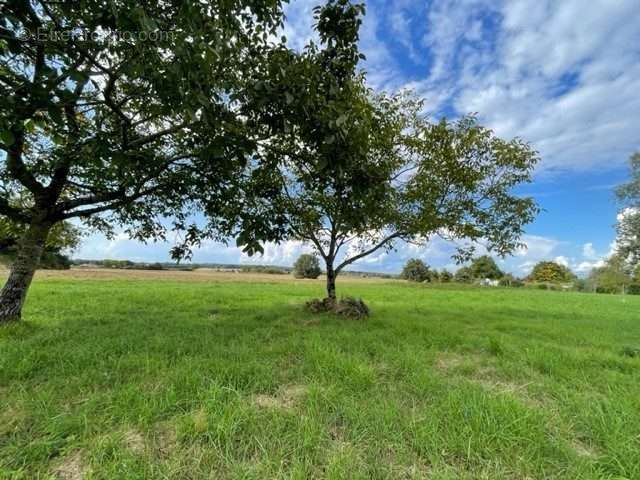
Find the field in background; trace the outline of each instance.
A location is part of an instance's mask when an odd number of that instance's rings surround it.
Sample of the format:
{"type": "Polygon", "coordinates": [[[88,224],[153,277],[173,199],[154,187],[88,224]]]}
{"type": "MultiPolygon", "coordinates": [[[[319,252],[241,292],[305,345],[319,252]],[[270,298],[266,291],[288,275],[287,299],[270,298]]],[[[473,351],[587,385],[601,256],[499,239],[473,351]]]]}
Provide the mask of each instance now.
{"type": "MultiPolygon", "coordinates": [[[[278,283],[311,284],[324,285],[325,280],[324,275],[314,280],[297,280],[290,274],[276,274],[221,271],[213,269],[199,268],[191,271],[171,270],[152,270],[93,268],[73,268],[69,270],[40,270],[36,273],[35,282],[39,280],[136,280],[163,281],[196,282],[239,282],[278,283]]],[[[355,283],[405,282],[399,280],[372,276],[368,277],[345,275],[338,278],[338,282],[355,283]]],[[[5,279],[8,271],[0,265],[0,278],[5,279]]]]}
{"type": "Polygon", "coordinates": [[[455,286],[433,287],[379,279],[338,279],[338,293],[364,297],[374,312],[368,321],[357,322],[307,314],[302,307],[306,299],[323,296],[323,281],[297,281],[288,276],[206,272],[73,270],[66,272],[39,272],[26,305],[25,323],[0,330],[0,478],[127,479],[321,478],[538,479],[640,478],[640,298],[516,289],[478,289],[455,286]]]}

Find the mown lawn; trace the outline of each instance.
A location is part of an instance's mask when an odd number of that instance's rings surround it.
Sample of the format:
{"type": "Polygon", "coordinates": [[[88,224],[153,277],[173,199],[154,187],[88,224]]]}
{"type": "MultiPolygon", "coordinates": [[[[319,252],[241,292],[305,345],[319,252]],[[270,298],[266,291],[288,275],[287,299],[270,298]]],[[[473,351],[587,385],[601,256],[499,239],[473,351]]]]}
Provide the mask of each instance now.
{"type": "Polygon", "coordinates": [[[323,294],[321,282],[246,282],[212,276],[212,281],[167,279],[38,278],[34,284],[25,313],[26,323],[0,330],[0,478],[127,479],[410,478],[449,479],[640,478],[640,357],[640,298],[522,290],[437,288],[398,282],[339,282],[339,293],[362,296],[372,307],[373,316],[363,323],[304,313],[303,301],[323,294]]]}

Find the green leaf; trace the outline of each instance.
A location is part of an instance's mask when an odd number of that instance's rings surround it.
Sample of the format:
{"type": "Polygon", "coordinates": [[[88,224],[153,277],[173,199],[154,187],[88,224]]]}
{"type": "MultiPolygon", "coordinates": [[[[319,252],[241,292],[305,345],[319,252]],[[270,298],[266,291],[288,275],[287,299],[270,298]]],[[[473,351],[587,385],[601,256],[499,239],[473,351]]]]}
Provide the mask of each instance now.
{"type": "Polygon", "coordinates": [[[15,142],[15,138],[12,132],[8,131],[9,130],[5,130],[0,132],[0,138],[2,141],[6,146],[10,146],[15,142]]]}
{"type": "Polygon", "coordinates": [[[287,105],[288,105],[292,104],[294,100],[294,96],[291,93],[287,92],[285,93],[285,97],[287,105]]]}

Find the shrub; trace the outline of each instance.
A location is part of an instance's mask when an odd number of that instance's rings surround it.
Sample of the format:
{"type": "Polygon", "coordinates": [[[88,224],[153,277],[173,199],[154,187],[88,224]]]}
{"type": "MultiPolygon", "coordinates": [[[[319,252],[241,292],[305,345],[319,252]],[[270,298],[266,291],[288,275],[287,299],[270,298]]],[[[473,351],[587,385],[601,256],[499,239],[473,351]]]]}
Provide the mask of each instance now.
{"type": "Polygon", "coordinates": [[[320,265],[318,259],[315,255],[309,254],[303,254],[295,261],[293,268],[293,273],[295,278],[316,279],[321,273],[320,265]]]}
{"type": "Polygon", "coordinates": [[[432,281],[432,276],[431,272],[429,268],[422,260],[418,259],[409,259],[403,269],[401,274],[401,278],[410,281],[417,282],[432,281]]]}
{"type": "Polygon", "coordinates": [[[445,269],[440,273],[440,281],[443,283],[448,283],[452,281],[453,280],[453,276],[452,273],[445,269]]]}
{"type": "Polygon", "coordinates": [[[631,295],[640,295],[640,283],[633,283],[629,285],[627,289],[627,293],[631,295]]]}
{"type": "Polygon", "coordinates": [[[472,283],[474,279],[473,275],[469,267],[461,267],[461,268],[457,270],[454,277],[456,282],[465,283],[472,283]]]}

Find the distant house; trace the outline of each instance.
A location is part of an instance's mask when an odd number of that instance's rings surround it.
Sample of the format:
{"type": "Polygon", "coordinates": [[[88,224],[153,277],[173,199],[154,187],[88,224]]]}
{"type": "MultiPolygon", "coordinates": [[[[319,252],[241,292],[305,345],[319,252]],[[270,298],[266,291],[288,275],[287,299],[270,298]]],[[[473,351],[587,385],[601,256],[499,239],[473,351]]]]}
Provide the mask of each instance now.
{"type": "Polygon", "coordinates": [[[497,280],[485,278],[478,281],[478,284],[482,286],[496,287],[499,286],[499,280],[497,280]]]}

